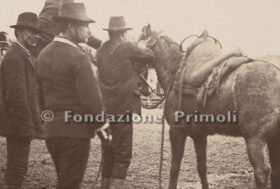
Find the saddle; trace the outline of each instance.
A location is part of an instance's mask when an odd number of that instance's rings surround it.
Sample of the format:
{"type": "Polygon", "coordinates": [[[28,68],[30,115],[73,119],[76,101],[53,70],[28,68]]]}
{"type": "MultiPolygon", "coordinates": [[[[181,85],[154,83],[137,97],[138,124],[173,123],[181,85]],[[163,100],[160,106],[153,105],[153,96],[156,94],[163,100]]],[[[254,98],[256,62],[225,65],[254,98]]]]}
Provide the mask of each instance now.
{"type": "Polygon", "coordinates": [[[252,62],[252,60],[247,57],[243,56],[232,56],[227,58],[214,68],[207,78],[200,86],[196,86],[188,80],[189,69],[199,61],[204,64],[210,61],[219,56],[223,56],[222,52],[218,49],[214,42],[213,45],[213,49],[209,44],[195,50],[197,52],[194,52],[194,48],[195,48],[206,41],[200,38],[199,38],[187,49],[185,56],[181,61],[173,83],[173,90],[178,91],[178,110],[181,110],[182,98],[183,95],[190,95],[196,99],[196,105],[201,108],[205,108],[206,106],[208,97],[219,93],[220,84],[225,78],[242,64],[252,62]]]}

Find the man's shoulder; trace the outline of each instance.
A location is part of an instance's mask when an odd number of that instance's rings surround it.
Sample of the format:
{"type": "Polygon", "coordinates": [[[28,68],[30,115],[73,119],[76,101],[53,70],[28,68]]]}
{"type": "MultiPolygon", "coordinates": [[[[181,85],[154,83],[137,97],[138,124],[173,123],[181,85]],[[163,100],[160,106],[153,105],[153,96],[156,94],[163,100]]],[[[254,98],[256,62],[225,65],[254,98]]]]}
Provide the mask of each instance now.
{"type": "Polygon", "coordinates": [[[128,42],[118,41],[117,42],[115,41],[110,40],[105,42],[104,43],[99,49],[97,52],[99,54],[111,52],[109,53],[113,54],[113,52],[118,53],[123,53],[121,52],[126,51],[130,49],[130,48],[134,48],[137,47],[135,43],[127,41],[128,42]]]}
{"type": "Polygon", "coordinates": [[[20,48],[13,45],[9,48],[9,49],[5,55],[3,59],[3,62],[1,63],[5,64],[7,62],[12,61],[12,62],[16,60],[19,61],[24,61],[27,56],[24,52],[24,51],[20,49],[20,48]]]}
{"type": "Polygon", "coordinates": [[[129,54],[131,53],[133,49],[137,48],[138,49],[137,45],[136,44],[136,43],[128,41],[127,41],[120,43],[116,49],[117,50],[116,53],[121,54],[125,53],[126,54],[128,53],[129,54]]]}
{"type": "Polygon", "coordinates": [[[25,55],[26,56],[24,53],[24,51],[19,47],[17,47],[19,46],[15,43],[14,42],[8,50],[5,56],[6,57],[12,57],[16,55],[14,54],[17,54],[23,56],[25,55]]]}
{"type": "Polygon", "coordinates": [[[110,40],[109,40],[105,42],[101,45],[101,46],[97,51],[97,53],[100,52],[98,53],[102,52],[111,47],[112,44],[110,40]]]}
{"type": "Polygon", "coordinates": [[[50,56],[50,54],[53,56],[63,56],[66,58],[72,58],[78,56],[85,56],[86,54],[81,50],[77,47],[72,46],[68,44],[63,43],[61,42],[53,41],[47,45],[40,53],[38,58],[41,58],[45,56],[50,56]]]}

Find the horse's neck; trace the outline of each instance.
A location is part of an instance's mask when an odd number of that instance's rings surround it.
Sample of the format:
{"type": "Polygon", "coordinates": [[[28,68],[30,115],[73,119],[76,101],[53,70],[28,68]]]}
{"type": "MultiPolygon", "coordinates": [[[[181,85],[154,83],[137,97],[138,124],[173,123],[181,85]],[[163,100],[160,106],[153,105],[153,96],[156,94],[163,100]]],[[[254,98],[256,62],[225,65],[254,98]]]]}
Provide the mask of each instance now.
{"type": "Polygon", "coordinates": [[[164,91],[166,92],[170,82],[171,76],[172,75],[168,72],[167,68],[164,63],[162,62],[167,61],[161,57],[157,56],[156,57],[155,69],[157,76],[158,80],[164,91]]]}
{"type": "Polygon", "coordinates": [[[173,77],[177,70],[176,69],[179,62],[179,60],[183,55],[180,51],[178,45],[173,44],[172,48],[171,50],[170,45],[167,45],[165,41],[161,40],[159,44],[157,45],[152,49],[156,58],[155,63],[155,68],[159,82],[165,92],[167,91],[171,81],[173,77]]]}

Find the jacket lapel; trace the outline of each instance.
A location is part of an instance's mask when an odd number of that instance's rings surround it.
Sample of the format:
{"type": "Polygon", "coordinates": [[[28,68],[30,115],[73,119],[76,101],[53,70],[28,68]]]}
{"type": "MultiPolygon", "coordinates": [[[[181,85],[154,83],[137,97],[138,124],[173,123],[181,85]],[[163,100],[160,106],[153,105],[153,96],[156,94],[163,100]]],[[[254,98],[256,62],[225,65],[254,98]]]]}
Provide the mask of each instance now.
{"type": "Polygon", "coordinates": [[[28,57],[29,62],[34,69],[36,68],[35,64],[36,60],[36,56],[35,58],[32,54],[30,57],[28,57]]]}
{"type": "Polygon", "coordinates": [[[27,49],[21,46],[18,42],[15,42],[11,45],[15,47],[15,48],[19,48],[26,56],[28,60],[28,61],[33,68],[34,70],[35,68],[35,62],[36,58],[32,55],[31,54],[27,49]]]}

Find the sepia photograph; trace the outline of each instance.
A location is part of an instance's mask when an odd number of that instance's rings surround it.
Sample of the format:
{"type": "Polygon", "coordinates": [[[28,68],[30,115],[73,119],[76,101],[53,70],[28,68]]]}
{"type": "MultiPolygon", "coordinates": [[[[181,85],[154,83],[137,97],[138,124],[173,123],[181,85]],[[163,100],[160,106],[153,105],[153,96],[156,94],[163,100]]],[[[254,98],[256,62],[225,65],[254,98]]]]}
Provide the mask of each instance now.
{"type": "Polygon", "coordinates": [[[0,189],[280,189],[280,0],[106,0],[0,0],[0,189]]]}

